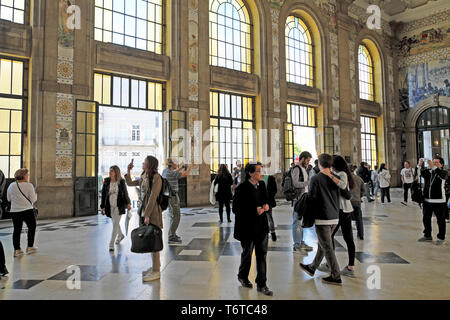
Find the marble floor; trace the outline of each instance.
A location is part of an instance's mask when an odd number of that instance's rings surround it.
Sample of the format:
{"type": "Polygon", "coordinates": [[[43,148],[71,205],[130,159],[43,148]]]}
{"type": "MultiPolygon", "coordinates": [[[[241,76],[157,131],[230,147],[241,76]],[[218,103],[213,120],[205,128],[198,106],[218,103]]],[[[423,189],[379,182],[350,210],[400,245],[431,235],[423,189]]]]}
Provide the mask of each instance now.
{"type": "MultiPolygon", "coordinates": [[[[182,237],[182,245],[167,245],[167,234],[164,235],[165,247],[161,255],[162,269],[160,282],[143,283],[141,273],[151,265],[151,254],[138,255],[130,252],[130,241],[127,237],[113,254],[107,250],[112,226],[110,219],[101,216],[42,221],[38,222],[36,245],[40,248],[37,253],[13,259],[11,222],[0,222],[0,238],[5,248],[9,278],[0,280],[0,299],[131,299],[143,300],[148,299],[203,300],[207,299],[246,300],[285,299],[450,299],[450,254],[449,245],[437,246],[431,243],[418,243],[417,239],[422,236],[421,210],[415,204],[401,205],[401,190],[392,190],[393,204],[383,205],[379,202],[363,204],[365,240],[355,239],[357,255],[356,264],[356,278],[343,277],[343,287],[324,285],[319,279],[327,274],[317,272],[313,279],[299,268],[299,262],[310,263],[314,257],[317,244],[314,229],[305,229],[306,242],[314,247],[314,251],[304,255],[292,252],[291,217],[292,207],[286,202],[281,200],[273,215],[277,228],[278,242],[269,241],[267,264],[268,286],[275,292],[273,297],[265,297],[254,289],[241,288],[236,276],[240,260],[241,245],[233,237],[233,223],[218,224],[217,208],[198,208],[182,209],[182,216],[178,234],[182,237]],[[81,277],[80,288],[71,289],[67,284],[72,274],[67,272],[69,266],[77,266],[81,277]],[[372,287],[374,268],[379,271],[380,289],[372,287]]],[[[338,232],[336,253],[341,267],[347,264],[347,255],[342,235],[338,232]]],[[[129,222],[129,233],[138,224],[135,214],[129,222]]],[[[254,260],[249,278],[253,283],[256,276],[254,260]]],[[[436,221],[433,217],[433,237],[437,232],[436,221]]],[[[26,247],[26,233],[22,237],[22,245],[26,247]]],[[[164,214],[164,224],[168,227],[168,218],[164,214]]],[[[121,220],[121,228],[125,227],[125,219],[121,220]]]]}

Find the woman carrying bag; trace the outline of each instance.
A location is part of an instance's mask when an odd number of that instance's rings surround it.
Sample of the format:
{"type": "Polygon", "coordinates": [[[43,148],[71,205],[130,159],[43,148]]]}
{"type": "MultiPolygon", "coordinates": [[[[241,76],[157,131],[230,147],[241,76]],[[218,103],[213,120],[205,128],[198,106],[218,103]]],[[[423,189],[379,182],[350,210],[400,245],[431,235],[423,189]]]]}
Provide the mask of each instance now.
{"type": "Polygon", "coordinates": [[[232,176],[227,167],[227,165],[221,164],[218,173],[214,181],[214,188],[218,187],[215,195],[216,199],[219,203],[219,211],[220,223],[223,223],[223,208],[225,204],[226,208],[227,218],[228,223],[232,222],[230,217],[231,213],[230,203],[232,199],[232,192],[231,188],[233,184],[233,180],[232,176]]]}
{"type": "MultiPolygon", "coordinates": [[[[139,186],[140,188],[142,201],[138,211],[140,218],[140,225],[152,225],[157,227],[162,230],[163,228],[162,210],[158,202],[158,197],[162,188],[162,178],[158,171],[159,162],[154,156],[147,156],[143,165],[143,172],[139,180],[132,181],[130,177],[131,175],[131,171],[134,167],[133,162],[128,165],[128,171],[125,177],[128,186],[139,186]]],[[[152,256],[153,266],[143,272],[143,281],[146,282],[154,281],[160,279],[160,252],[152,252],[152,256]]]]}
{"type": "Polygon", "coordinates": [[[119,244],[125,237],[122,232],[119,225],[121,217],[126,213],[126,209],[131,210],[131,202],[129,197],[125,180],[122,178],[120,170],[117,166],[112,166],[110,169],[110,177],[105,179],[102,190],[101,205],[101,209],[102,215],[105,215],[113,220],[113,228],[109,248],[110,251],[114,251],[114,243],[119,244]],[[115,243],[116,237],[117,241],[115,243]]]}
{"type": "Polygon", "coordinates": [[[37,200],[37,196],[34,189],[34,186],[28,182],[28,169],[20,169],[16,171],[14,176],[16,181],[15,183],[11,183],[7,191],[7,199],[11,204],[11,210],[14,228],[13,237],[14,253],[14,257],[19,257],[25,253],[21,250],[20,242],[20,238],[24,221],[26,223],[28,230],[28,246],[26,250],[27,254],[35,253],[38,249],[34,245],[36,226],[36,218],[34,205],[37,200]]]}

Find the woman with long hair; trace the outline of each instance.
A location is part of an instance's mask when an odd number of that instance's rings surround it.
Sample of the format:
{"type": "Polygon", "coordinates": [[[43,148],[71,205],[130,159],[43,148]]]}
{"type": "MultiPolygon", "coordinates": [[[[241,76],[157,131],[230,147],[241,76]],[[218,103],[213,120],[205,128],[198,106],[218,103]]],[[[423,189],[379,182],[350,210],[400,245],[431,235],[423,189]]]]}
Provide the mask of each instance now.
{"type": "Polygon", "coordinates": [[[219,202],[219,211],[220,223],[223,223],[223,207],[225,204],[228,224],[232,221],[230,216],[231,212],[230,203],[232,199],[232,191],[233,179],[231,173],[230,173],[226,164],[221,164],[218,172],[216,177],[214,181],[214,185],[218,185],[218,191],[215,196],[217,201],[219,202]]]}
{"type": "MultiPolygon", "coordinates": [[[[162,209],[161,208],[157,201],[159,195],[162,187],[162,178],[158,171],[159,162],[154,156],[147,156],[142,166],[143,171],[140,178],[134,181],[131,180],[131,171],[134,166],[133,162],[128,165],[128,171],[125,177],[128,186],[140,186],[140,205],[138,211],[140,219],[140,225],[147,224],[145,225],[151,224],[163,229],[162,209]]],[[[153,266],[142,273],[144,282],[154,281],[160,279],[160,270],[161,266],[160,261],[160,252],[154,252],[152,255],[153,266]]]]}
{"type": "MultiPolygon", "coordinates": [[[[343,236],[347,246],[349,261],[348,265],[341,271],[341,275],[345,276],[354,277],[355,255],[355,246],[353,238],[352,223],[352,219],[351,215],[353,211],[353,207],[350,200],[345,199],[341,194],[339,197],[339,221],[337,226],[332,235],[333,243],[334,246],[334,239],[335,235],[341,226],[343,236]]],[[[336,177],[332,179],[340,189],[349,191],[353,189],[355,185],[354,179],[349,167],[344,158],[338,155],[333,155],[332,174],[336,177]]],[[[317,268],[321,271],[329,272],[329,267],[325,264],[317,268]]]]}
{"type": "Polygon", "coordinates": [[[381,192],[381,203],[384,204],[385,195],[387,197],[388,203],[391,203],[390,192],[390,182],[391,176],[387,166],[385,163],[382,163],[379,170],[378,175],[378,179],[381,192]]]}
{"type": "Polygon", "coordinates": [[[119,244],[125,237],[122,232],[119,225],[121,217],[126,213],[126,209],[131,210],[131,202],[128,193],[125,181],[122,177],[120,169],[118,166],[114,165],[110,169],[110,176],[104,180],[102,191],[101,204],[101,209],[102,215],[105,215],[113,220],[113,226],[111,238],[109,246],[109,251],[114,251],[114,243],[119,244]]]}

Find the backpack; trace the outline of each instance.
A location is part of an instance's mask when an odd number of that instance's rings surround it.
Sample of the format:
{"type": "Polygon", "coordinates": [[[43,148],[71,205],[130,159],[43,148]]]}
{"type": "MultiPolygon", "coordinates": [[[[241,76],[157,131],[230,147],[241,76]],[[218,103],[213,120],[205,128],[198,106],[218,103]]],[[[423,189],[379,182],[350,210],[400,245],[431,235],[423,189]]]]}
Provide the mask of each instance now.
{"type": "Polygon", "coordinates": [[[167,179],[162,177],[161,176],[162,181],[162,185],[160,193],[157,199],[157,202],[160,206],[163,212],[167,209],[169,204],[169,200],[172,194],[172,189],[167,179]]]}
{"type": "Polygon", "coordinates": [[[299,195],[300,189],[294,187],[291,173],[294,168],[299,168],[301,174],[300,178],[303,182],[303,173],[300,167],[299,166],[295,166],[295,167],[284,173],[283,178],[281,185],[281,191],[284,195],[287,201],[292,201],[296,199],[297,199],[298,195],[299,195]]]}
{"type": "Polygon", "coordinates": [[[305,192],[296,203],[294,209],[297,214],[297,217],[299,220],[303,218],[302,228],[309,228],[313,226],[315,221],[314,208],[314,207],[308,193],[306,192],[305,192]]]}

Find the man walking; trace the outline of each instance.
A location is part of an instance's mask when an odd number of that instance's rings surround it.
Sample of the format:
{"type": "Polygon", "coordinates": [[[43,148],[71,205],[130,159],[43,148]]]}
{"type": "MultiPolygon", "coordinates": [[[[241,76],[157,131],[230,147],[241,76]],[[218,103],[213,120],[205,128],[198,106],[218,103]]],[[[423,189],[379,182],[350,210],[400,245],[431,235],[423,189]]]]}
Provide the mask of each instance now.
{"type": "Polygon", "coordinates": [[[332,174],[330,169],[332,164],[333,159],[331,155],[323,154],[319,156],[320,173],[312,177],[310,185],[309,196],[311,201],[316,209],[314,213],[315,217],[316,232],[318,237],[318,249],[316,255],[312,264],[306,265],[300,263],[300,267],[312,277],[325,256],[328,266],[330,265],[331,275],[322,279],[323,282],[327,284],[342,285],[342,281],[340,275],[340,269],[334,252],[332,235],[337,227],[339,220],[339,188],[334,180],[339,181],[339,178],[332,174]]]}
{"type": "Polygon", "coordinates": [[[370,188],[369,184],[371,180],[371,175],[369,170],[367,167],[367,163],[365,162],[361,162],[360,166],[357,170],[357,175],[364,181],[365,185],[366,193],[366,197],[368,201],[369,202],[375,201],[374,200],[370,195],[370,188]]]}
{"type": "Polygon", "coordinates": [[[192,168],[191,165],[186,168],[185,166],[179,168],[176,162],[169,158],[167,161],[167,168],[163,172],[161,177],[166,178],[172,190],[172,194],[169,200],[169,217],[170,225],[168,239],[169,244],[178,244],[182,242],[181,238],[175,234],[180,222],[180,202],[178,193],[179,191],[179,180],[188,176],[192,168]],[[184,168],[186,171],[182,173],[181,172],[184,168]]]}
{"type": "MultiPolygon", "coordinates": [[[[295,202],[299,200],[302,194],[308,191],[308,187],[309,179],[306,169],[313,155],[306,151],[300,154],[298,164],[291,169],[291,174],[293,186],[298,190],[298,197],[294,201],[294,209],[295,207],[295,202]]],[[[293,222],[292,226],[293,248],[293,252],[300,252],[306,254],[306,252],[314,250],[311,246],[306,245],[304,241],[304,236],[303,229],[300,224],[302,222],[298,218],[297,213],[293,209],[293,222]]]]}
{"type": "Polygon", "coordinates": [[[444,165],[444,159],[436,155],[432,161],[428,160],[428,168],[424,168],[424,163],[423,159],[419,159],[419,165],[421,169],[421,176],[425,181],[425,186],[423,191],[425,199],[423,205],[423,212],[424,236],[417,241],[422,242],[432,242],[432,215],[435,214],[437,220],[439,232],[437,235],[438,240],[434,243],[437,245],[442,245],[445,243],[446,229],[446,223],[445,218],[447,207],[445,191],[445,182],[448,176],[447,171],[443,169],[444,165]]]}
{"type": "Polygon", "coordinates": [[[412,184],[414,181],[414,173],[413,168],[411,168],[410,164],[407,160],[406,162],[405,160],[404,167],[401,171],[401,177],[403,185],[404,193],[404,201],[400,203],[406,206],[408,201],[408,190],[411,189],[412,184]]]}

